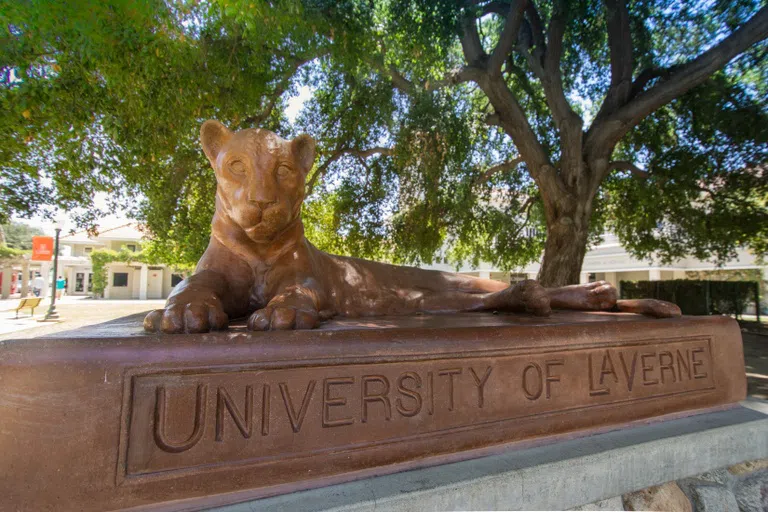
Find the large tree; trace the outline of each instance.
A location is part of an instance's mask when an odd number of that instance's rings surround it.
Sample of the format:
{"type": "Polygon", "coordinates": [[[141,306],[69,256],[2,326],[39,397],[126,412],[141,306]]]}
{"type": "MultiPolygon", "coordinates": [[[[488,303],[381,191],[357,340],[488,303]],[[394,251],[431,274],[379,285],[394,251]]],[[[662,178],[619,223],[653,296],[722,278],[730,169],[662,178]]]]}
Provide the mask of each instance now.
{"type": "MultiPolygon", "coordinates": [[[[235,129],[262,125],[286,136],[307,130],[319,140],[319,158],[308,183],[307,234],[326,249],[405,262],[487,260],[511,269],[544,255],[540,279],[549,285],[576,282],[588,242],[609,226],[635,254],[674,258],[686,254],[725,259],[741,244],[765,251],[768,142],[766,43],[768,11],[760,2],[584,1],[288,1],[273,3],[238,0],[216,3],[113,0],[89,3],[3,2],[2,101],[8,113],[0,122],[1,189],[0,214],[29,213],[52,202],[75,209],[96,191],[108,191],[116,204],[135,203],[134,215],[146,221],[156,238],[153,250],[175,261],[194,261],[205,245],[215,183],[195,140],[198,125],[208,117],[218,118],[235,129]],[[313,93],[294,126],[284,117],[285,99],[302,84],[313,93]]],[[[99,213],[85,207],[83,222],[99,213]]]]}

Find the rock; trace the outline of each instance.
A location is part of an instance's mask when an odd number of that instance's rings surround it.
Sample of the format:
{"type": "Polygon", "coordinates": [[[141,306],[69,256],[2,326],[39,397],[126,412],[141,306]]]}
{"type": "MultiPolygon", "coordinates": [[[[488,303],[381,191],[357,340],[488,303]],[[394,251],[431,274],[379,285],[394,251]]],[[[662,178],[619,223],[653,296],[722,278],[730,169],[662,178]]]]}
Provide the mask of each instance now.
{"type": "Polygon", "coordinates": [[[729,487],[731,482],[733,478],[732,474],[726,469],[723,468],[703,473],[694,477],[693,476],[693,480],[705,481],[714,483],[729,487]]]}
{"type": "Polygon", "coordinates": [[[572,511],[625,511],[620,495],[616,497],[607,499],[573,508],[572,511]]]}
{"type": "Polygon", "coordinates": [[[692,506],[688,499],[676,482],[669,482],[661,485],[652,487],[631,493],[625,494],[623,498],[624,509],[629,511],[642,510],[659,510],[671,512],[692,512],[692,506]]]}
{"type": "Polygon", "coordinates": [[[732,474],[739,476],[747,474],[752,473],[759,470],[768,469],[768,458],[764,459],[761,459],[750,461],[745,462],[728,467],[728,471],[732,474]]]}
{"type": "Polygon", "coordinates": [[[768,471],[761,471],[745,478],[736,484],[734,489],[737,502],[741,512],[763,512],[768,511],[768,471]]]}
{"type": "Polygon", "coordinates": [[[706,484],[696,485],[690,485],[691,498],[696,512],[739,512],[739,506],[733,493],[727,488],[723,486],[706,484]]]}

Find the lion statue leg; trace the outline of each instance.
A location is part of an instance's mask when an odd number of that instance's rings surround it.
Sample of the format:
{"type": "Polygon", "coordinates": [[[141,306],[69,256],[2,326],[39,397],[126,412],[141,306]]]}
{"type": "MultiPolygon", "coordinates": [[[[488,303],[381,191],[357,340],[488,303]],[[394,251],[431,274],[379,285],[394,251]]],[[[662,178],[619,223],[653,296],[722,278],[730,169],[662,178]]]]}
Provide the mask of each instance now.
{"type": "MultiPolygon", "coordinates": [[[[659,318],[667,318],[680,316],[681,312],[678,306],[669,302],[653,299],[618,300],[618,293],[615,287],[606,281],[597,281],[589,283],[544,289],[549,300],[549,306],[555,310],[600,311],[615,311],[639,314],[659,318]]],[[[479,278],[457,275],[459,289],[470,292],[499,293],[503,295],[508,288],[513,288],[502,282],[479,278]]],[[[526,288],[532,290],[530,283],[526,288]]],[[[482,309],[494,309],[490,307],[482,309]]]]}
{"type": "Polygon", "coordinates": [[[499,283],[502,287],[495,285],[488,286],[492,291],[486,291],[481,288],[477,288],[472,291],[460,290],[444,291],[424,295],[418,309],[425,312],[481,311],[489,310],[531,313],[538,316],[546,316],[550,314],[550,300],[545,289],[534,280],[526,280],[510,285],[499,283]]]}
{"type": "Polygon", "coordinates": [[[616,311],[639,314],[659,318],[667,318],[681,316],[681,309],[676,305],[669,302],[653,299],[618,300],[618,294],[616,288],[605,280],[588,283],[547,289],[553,309],[567,309],[585,311],[616,311]]]}

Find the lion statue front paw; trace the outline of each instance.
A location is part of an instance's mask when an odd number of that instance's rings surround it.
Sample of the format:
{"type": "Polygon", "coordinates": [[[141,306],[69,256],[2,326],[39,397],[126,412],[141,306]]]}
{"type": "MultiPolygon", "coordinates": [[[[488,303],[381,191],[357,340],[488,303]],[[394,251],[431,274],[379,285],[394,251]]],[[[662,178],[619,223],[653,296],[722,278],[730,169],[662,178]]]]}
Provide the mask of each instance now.
{"type": "Polygon", "coordinates": [[[164,308],[152,311],[145,317],[143,324],[145,331],[170,334],[187,333],[202,333],[214,330],[225,330],[228,325],[228,316],[219,305],[191,303],[183,304],[175,303],[164,308]]]}
{"type": "Polygon", "coordinates": [[[301,308],[294,306],[282,305],[284,306],[268,306],[254,312],[249,318],[247,325],[248,329],[255,331],[278,330],[296,330],[313,329],[319,324],[319,314],[315,310],[301,308]]]}

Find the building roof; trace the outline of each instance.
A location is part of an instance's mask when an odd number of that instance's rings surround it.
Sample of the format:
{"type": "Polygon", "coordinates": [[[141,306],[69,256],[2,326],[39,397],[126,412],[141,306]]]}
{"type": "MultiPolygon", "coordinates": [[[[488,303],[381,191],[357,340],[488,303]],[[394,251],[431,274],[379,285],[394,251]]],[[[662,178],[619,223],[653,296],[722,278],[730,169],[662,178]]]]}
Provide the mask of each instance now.
{"type": "Polygon", "coordinates": [[[95,245],[105,245],[101,240],[123,240],[140,242],[144,237],[142,232],[138,223],[133,222],[122,225],[102,230],[96,229],[96,233],[92,236],[85,230],[60,237],[60,241],[64,243],[84,244],[95,245]]]}
{"type": "Polygon", "coordinates": [[[86,231],[82,231],[60,237],[60,242],[65,243],[74,243],[94,245],[103,245],[103,243],[98,242],[95,238],[91,238],[86,231]]]}
{"type": "Polygon", "coordinates": [[[111,240],[131,240],[140,241],[145,237],[138,223],[129,223],[124,225],[100,231],[97,238],[111,240]]]}

